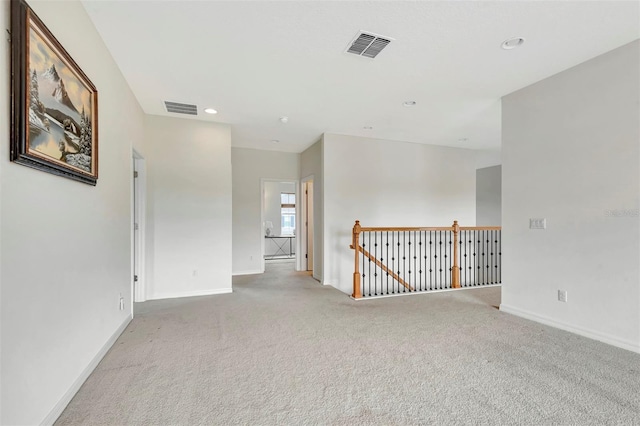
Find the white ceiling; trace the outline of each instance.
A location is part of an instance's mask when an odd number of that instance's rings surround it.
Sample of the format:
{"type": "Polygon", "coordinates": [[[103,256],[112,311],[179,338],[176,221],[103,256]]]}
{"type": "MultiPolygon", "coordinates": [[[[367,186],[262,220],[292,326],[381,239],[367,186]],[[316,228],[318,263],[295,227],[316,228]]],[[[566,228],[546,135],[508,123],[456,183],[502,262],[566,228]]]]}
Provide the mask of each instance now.
{"type": "Polygon", "coordinates": [[[233,146],[283,151],[302,152],[325,132],[479,149],[500,149],[500,97],[634,40],[640,38],[640,7],[637,1],[165,1],[84,1],[84,5],[146,114],[186,117],[165,112],[163,100],[197,104],[201,111],[195,119],[231,123],[233,146]],[[361,29],[395,39],[375,60],[343,52],[361,29]],[[503,40],[518,35],[527,39],[522,47],[509,51],[499,48],[503,40]],[[201,112],[207,106],[220,111],[215,117],[201,112]],[[417,101],[416,107],[403,107],[403,101],[417,101]],[[283,125],[278,119],[288,115],[290,123],[283,125]]]}

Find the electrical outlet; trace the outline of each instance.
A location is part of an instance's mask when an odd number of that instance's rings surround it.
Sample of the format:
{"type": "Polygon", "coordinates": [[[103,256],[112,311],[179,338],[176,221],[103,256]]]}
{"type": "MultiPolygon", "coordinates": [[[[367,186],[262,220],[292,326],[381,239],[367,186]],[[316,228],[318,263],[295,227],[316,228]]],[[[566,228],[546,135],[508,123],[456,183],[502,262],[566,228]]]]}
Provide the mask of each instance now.
{"type": "Polygon", "coordinates": [[[192,277],[197,277],[198,273],[198,270],[196,269],[194,269],[192,273],[192,277]]]}
{"type": "Polygon", "coordinates": [[[124,310],[124,297],[123,299],[121,292],[119,295],[119,310],[124,310]]]}
{"type": "Polygon", "coordinates": [[[532,229],[546,229],[546,219],[544,218],[530,218],[529,228],[532,229]]]}
{"type": "Polygon", "coordinates": [[[567,302],[567,291],[562,290],[558,290],[558,301],[563,302],[567,302]]]}

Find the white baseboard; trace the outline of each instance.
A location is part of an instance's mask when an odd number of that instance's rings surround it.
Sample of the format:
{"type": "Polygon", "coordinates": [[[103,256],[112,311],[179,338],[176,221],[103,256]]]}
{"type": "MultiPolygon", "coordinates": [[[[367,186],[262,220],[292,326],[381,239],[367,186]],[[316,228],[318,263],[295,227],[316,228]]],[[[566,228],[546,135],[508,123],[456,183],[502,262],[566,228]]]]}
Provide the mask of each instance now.
{"type": "Polygon", "coordinates": [[[233,276],[252,275],[257,274],[261,274],[265,271],[263,271],[259,269],[255,269],[257,270],[252,270],[236,272],[233,272],[232,275],[233,276]]]}
{"type": "Polygon", "coordinates": [[[83,384],[88,378],[108,351],[110,349],[132,320],[132,316],[128,316],[125,320],[105,343],[95,356],[82,372],[72,385],[41,423],[41,425],[53,425],[73,398],[83,384]]]}
{"type": "Polygon", "coordinates": [[[174,298],[192,297],[199,296],[203,296],[232,293],[232,288],[223,288],[219,289],[215,289],[198,291],[185,292],[167,293],[163,293],[155,294],[147,300],[169,299],[174,298]]]}
{"type": "Polygon", "coordinates": [[[640,343],[630,341],[612,336],[599,332],[561,322],[527,311],[503,304],[500,304],[501,311],[550,326],[611,345],[637,353],[640,353],[640,343]]]}
{"type": "Polygon", "coordinates": [[[322,285],[327,286],[331,286],[337,289],[338,289],[338,286],[336,284],[340,281],[336,279],[324,279],[324,277],[321,281],[322,285]]]}
{"type": "Polygon", "coordinates": [[[375,296],[363,297],[356,299],[350,293],[349,296],[353,301],[377,300],[376,299],[396,297],[411,296],[432,294],[439,293],[457,291],[470,291],[480,289],[495,287],[501,287],[503,284],[492,284],[488,285],[484,285],[473,287],[450,288],[434,290],[422,291],[416,291],[400,293],[383,295],[375,296]]]}

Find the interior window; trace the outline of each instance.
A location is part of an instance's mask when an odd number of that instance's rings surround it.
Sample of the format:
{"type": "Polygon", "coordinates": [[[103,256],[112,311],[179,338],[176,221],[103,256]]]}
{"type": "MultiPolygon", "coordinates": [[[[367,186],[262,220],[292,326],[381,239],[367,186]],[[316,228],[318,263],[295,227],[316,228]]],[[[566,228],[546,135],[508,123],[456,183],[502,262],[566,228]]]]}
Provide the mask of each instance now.
{"type": "Polygon", "coordinates": [[[281,231],[282,235],[295,235],[295,193],[281,193],[281,231]]]}

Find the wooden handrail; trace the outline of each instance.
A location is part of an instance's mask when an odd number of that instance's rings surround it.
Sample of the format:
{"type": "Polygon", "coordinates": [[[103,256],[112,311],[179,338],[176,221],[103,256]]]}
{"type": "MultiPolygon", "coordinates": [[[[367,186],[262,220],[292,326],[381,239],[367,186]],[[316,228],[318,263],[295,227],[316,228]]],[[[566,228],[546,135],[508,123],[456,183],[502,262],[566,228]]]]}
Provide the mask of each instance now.
{"type": "MultiPolygon", "coordinates": [[[[389,231],[389,232],[396,231],[402,232],[403,231],[453,231],[453,226],[448,227],[360,227],[360,232],[364,232],[389,231]]],[[[458,226],[459,230],[500,230],[503,228],[500,226],[458,226]]]]}
{"type": "Polygon", "coordinates": [[[360,230],[362,232],[374,232],[379,231],[384,232],[386,231],[391,232],[414,231],[452,231],[454,227],[361,227],[360,230]]]}
{"type": "Polygon", "coordinates": [[[354,249],[354,258],[355,262],[353,280],[353,290],[352,297],[356,299],[362,298],[361,281],[361,277],[359,267],[359,254],[361,253],[400,284],[411,291],[416,291],[413,287],[390,269],[379,260],[360,245],[359,238],[360,233],[365,232],[403,232],[436,231],[450,231],[453,235],[453,257],[451,265],[451,288],[461,288],[460,273],[460,231],[479,231],[483,230],[492,231],[499,231],[503,228],[500,226],[479,226],[465,227],[459,226],[456,219],[451,227],[362,227],[357,219],[353,228],[351,249],[354,249]]]}

